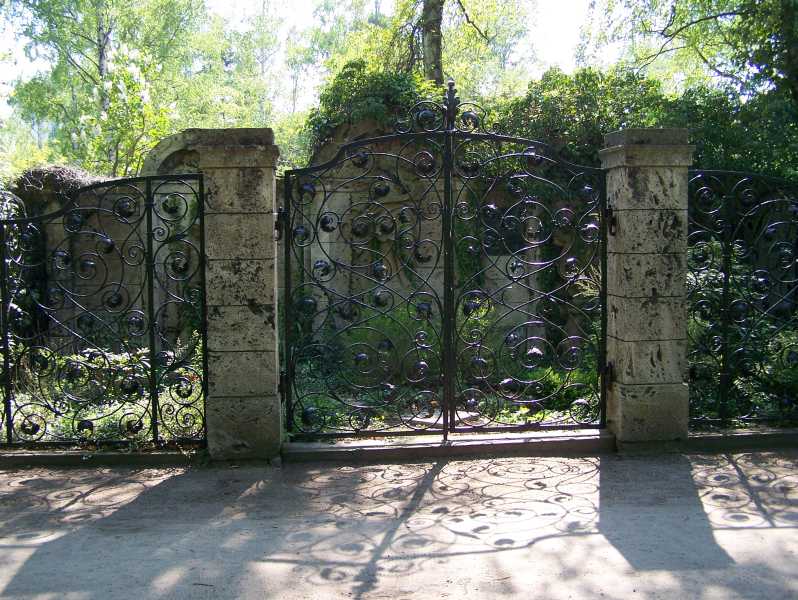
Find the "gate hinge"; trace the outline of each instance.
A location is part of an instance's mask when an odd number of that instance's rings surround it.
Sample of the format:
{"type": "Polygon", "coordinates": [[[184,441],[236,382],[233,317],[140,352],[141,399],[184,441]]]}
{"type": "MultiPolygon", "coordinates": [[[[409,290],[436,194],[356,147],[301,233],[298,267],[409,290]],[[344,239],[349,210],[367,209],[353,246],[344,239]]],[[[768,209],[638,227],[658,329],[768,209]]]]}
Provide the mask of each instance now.
{"type": "Polygon", "coordinates": [[[278,383],[278,393],[282,396],[284,396],[286,389],[286,382],[287,374],[285,370],[281,370],[279,374],[278,383]]]}
{"type": "Polygon", "coordinates": [[[605,211],[607,226],[607,231],[609,235],[615,236],[617,232],[617,227],[618,225],[617,218],[614,213],[612,206],[608,205],[605,211]]]}
{"type": "Polygon", "coordinates": [[[275,240],[280,242],[283,238],[287,219],[287,213],[281,205],[277,210],[275,216],[274,224],[275,234],[275,240]]]}
{"type": "Polygon", "coordinates": [[[603,371],[603,377],[605,385],[612,385],[615,381],[615,372],[614,363],[610,361],[605,364],[603,371]]]}

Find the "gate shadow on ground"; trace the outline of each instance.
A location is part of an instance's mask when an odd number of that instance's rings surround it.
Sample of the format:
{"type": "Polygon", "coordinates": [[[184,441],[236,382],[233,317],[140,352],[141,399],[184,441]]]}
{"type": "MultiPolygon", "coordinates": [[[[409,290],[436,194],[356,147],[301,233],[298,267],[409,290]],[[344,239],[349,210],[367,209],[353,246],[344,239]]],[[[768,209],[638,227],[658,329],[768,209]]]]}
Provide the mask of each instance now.
{"type": "MultiPolygon", "coordinates": [[[[736,564],[716,539],[717,531],[791,528],[798,525],[798,458],[757,454],[740,456],[620,458],[512,458],[356,467],[324,465],[229,469],[68,471],[15,474],[1,487],[0,520],[0,594],[4,597],[78,597],[82,599],[202,597],[279,598],[314,598],[431,597],[454,578],[480,594],[528,595],[531,588],[543,599],[565,585],[587,598],[597,591],[588,574],[598,572],[604,581],[616,572],[673,572],[673,594],[689,572],[702,587],[702,569],[723,572],[736,564]]],[[[765,598],[790,597],[778,574],[762,564],[755,584],[765,598]]],[[[734,579],[720,580],[730,598],[736,593],[734,579]]],[[[604,590],[607,598],[625,597],[611,588],[604,590]]]]}

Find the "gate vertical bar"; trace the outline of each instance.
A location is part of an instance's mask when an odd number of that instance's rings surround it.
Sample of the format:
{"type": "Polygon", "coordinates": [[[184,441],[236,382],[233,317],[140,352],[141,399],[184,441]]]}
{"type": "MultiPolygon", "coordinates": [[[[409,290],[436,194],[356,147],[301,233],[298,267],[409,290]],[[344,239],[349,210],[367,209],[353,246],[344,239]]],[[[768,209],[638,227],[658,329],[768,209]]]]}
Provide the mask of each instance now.
{"type": "Polygon", "coordinates": [[[148,366],[148,388],[149,388],[153,442],[157,444],[159,439],[158,422],[158,414],[159,408],[158,404],[156,375],[155,326],[154,288],[155,284],[155,263],[153,245],[153,222],[154,202],[151,179],[147,178],[145,185],[145,198],[147,250],[147,255],[145,263],[147,271],[145,280],[147,287],[147,312],[149,339],[148,366]]]}
{"type": "Polygon", "coordinates": [[[13,439],[12,408],[12,381],[10,367],[10,358],[9,353],[10,349],[9,338],[10,333],[8,323],[10,302],[8,286],[7,244],[6,233],[6,224],[0,223],[0,279],[0,293],[2,301],[2,315],[0,315],[2,327],[3,369],[4,405],[6,433],[6,442],[11,444],[13,439]]]}
{"type": "Polygon", "coordinates": [[[443,286],[444,304],[441,322],[443,333],[443,355],[442,368],[443,382],[442,423],[444,441],[448,439],[448,434],[453,427],[455,404],[454,398],[455,394],[454,388],[456,367],[454,338],[456,325],[454,305],[454,283],[453,212],[452,183],[453,164],[453,134],[458,100],[454,82],[450,79],[444,101],[445,110],[444,125],[444,163],[443,167],[444,185],[444,200],[442,226],[442,236],[444,260],[444,281],[443,286]]]}
{"type": "Polygon", "coordinates": [[[292,217],[291,194],[291,182],[290,175],[286,174],[283,181],[284,205],[278,217],[278,221],[280,240],[283,245],[284,258],[283,263],[283,299],[278,298],[278,311],[282,299],[283,308],[283,362],[280,383],[280,389],[285,407],[286,421],[287,432],[293,431],[293,402],[292,397],[293,369],[291,353],[293,340],[292,339],[291,312],[292,304],[290,300],[291,294],[291,246],[292,232],[291,221],[292,217]]]}
{"type": "Polygon", "coordinates": [[[208,320],[206,274],[207,258],[205,240],[205,198],[204,175],[200,174],[198,181],[198,209],[200,232],[199,246],[200,250],[200,283],[202,288],[201,293],[201,314],[202,362],[203,424],[203,439],[207,442],[208,437],[207,424],[207,411],[209,387],[208,378],[208,320]]]}
{"type": "Polygon", "coordinates": [[[731,323],[730,306],[731,302],[730,291],[730,282],[732,266],[732,252],[734,227],[730,203],[734,199],[729,197],[724,193],[721,209],[723,223],[721,231],[722,269],[723,278],[721,304],[721,371],[719,379],[718,416],[723,423],[727,422],[729,415],[729,395],[732,379],[730,368],[730,339],[731,323]]]}
{"type": "Polygon", "coordinates": [[[602,428],[607,426],[607,388],[609,383],[608,379],[609,375],[607,359],[607,315],[608,311],[607,302],[607,240],[609,225],[607,221],[610,216],[608,208],[606,179],[607,173],[606,169],[601,172],[600,183],[600,212],[601,216],[600,233],[600,275],[601,279],[600,292],[600,302],[601,306],[599,352],[597,369],[600,377],[599,403],[599,423],[602,428]]]}

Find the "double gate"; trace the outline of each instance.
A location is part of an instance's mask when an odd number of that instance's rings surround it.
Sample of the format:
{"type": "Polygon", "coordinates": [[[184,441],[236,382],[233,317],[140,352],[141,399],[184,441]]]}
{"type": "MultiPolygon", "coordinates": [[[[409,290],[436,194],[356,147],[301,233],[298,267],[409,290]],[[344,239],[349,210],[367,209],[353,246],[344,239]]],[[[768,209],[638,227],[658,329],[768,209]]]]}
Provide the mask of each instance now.
{"type": "Polygon", "coordinates": [[[325,164],[287,172],[285,179],[283,291],[284,353],[283,392],[289,431],[298,436],[448,433],[481,430],[595,427],[603,425],[604,405],[601,367],[604,363],[605,230],[603,172],[562,161],[546,144],[487,131],[485,112],[477,105],[460,102],[451,83],[442,102],[422,101],[414,106],[392,134],[347,143],[325,164]]]}

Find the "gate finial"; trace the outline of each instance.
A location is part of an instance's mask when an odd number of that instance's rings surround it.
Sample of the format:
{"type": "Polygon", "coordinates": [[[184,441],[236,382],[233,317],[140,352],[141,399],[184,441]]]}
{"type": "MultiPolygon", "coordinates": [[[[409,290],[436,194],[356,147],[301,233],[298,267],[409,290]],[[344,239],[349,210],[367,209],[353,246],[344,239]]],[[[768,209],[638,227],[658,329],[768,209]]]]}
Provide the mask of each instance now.
{"type": "Polygon", "coordinates": [[[447,90],[444,95],[444,106],[446,110],[446,119],[445,128],[451,130],[455,129],[455,120],[457,111],[460,101],[458,97],[454,79],[450,77],[447,84],[447,90]]]}

